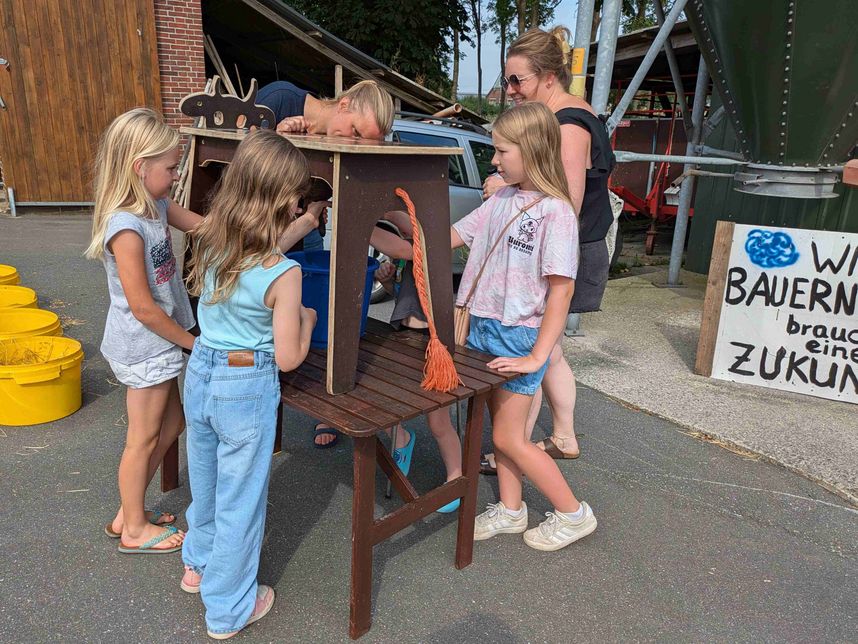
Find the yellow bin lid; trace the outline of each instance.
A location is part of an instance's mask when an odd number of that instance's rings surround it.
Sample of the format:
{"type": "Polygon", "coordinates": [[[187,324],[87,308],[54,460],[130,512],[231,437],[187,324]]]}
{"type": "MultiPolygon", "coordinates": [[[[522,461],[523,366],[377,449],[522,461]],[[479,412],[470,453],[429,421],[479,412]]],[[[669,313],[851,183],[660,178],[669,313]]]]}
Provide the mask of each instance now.
{"type": "Polygon", "coordinates": [[[35,291],[27,287],[8,285],[0,285],[0,310],[12,308],[38,308],[37,303],[37,295],[35,291]]]}
{"type": "Polygon", "coordinates": [[[20,277],[15,267],[7,265],[0,264],[0,284],[5,284],[16,285],[20,283],[20,277]]]}
{"type": "Polygon", "coordinates": [[[16,309],[6,309],[0,310],[0,340],[33,336],[62,336],[62,328],[58,316],[53,312],[39,309],[20,308],[16,309]]]}

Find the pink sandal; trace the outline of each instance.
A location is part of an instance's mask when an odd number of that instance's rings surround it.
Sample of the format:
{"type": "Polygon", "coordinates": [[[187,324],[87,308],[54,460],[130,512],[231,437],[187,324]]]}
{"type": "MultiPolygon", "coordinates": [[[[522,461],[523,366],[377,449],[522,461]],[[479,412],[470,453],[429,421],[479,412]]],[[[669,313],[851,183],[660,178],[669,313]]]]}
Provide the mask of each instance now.
{"type": "Polygon", "coordinates": [[[180,588],[187,593],[196,594],[200,593],[200,587],[202,575],[198,573],[190,566],[184,565],[184,574],[180,583],[180,588]]]}

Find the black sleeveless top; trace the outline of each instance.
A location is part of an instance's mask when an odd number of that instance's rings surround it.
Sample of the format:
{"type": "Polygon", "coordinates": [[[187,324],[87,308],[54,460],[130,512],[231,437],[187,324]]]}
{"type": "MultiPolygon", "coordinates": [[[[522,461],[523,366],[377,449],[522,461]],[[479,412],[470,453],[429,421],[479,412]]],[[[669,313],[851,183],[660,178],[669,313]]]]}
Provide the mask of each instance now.
{"type": "Polygon", "coordinates": [[[581,127],[589,132],[591,137],[590,154],[592,167],[586,170],[585,188],[579,220],[579,238],[581,243],[604,240],[613,221],[613,216],[608,193],[608,179],[615,165],[615,159],[606,127],[603,121],[586,110],[578,108],[564,108],[555,113],[560,125],[572,124],[581,127]]]}

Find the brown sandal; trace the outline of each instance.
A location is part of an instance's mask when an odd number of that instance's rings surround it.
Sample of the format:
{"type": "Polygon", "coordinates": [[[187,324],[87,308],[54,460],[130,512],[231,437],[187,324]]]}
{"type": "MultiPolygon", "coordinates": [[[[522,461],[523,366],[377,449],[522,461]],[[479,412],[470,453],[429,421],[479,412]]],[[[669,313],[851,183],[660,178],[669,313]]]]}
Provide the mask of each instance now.
{"type": "Polygon", "coordinates": [[[555,460],[572,459],[577,459],[580,455],[580,450],[576,452],[564,452],[558,448],[552,437],[547,438],[538,442],[537,445],[542,444],[542,449],[555,460]]]}

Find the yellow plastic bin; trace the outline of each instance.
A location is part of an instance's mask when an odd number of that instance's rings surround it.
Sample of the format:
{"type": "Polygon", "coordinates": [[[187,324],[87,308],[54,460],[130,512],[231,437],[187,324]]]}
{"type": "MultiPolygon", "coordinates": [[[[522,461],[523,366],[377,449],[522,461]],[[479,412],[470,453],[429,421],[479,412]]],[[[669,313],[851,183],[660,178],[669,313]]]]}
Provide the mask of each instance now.
{"type": "Polygon", "coordinates": [[[38,308],[36,292],[32,289],[22,286],[4,285],[0,285],[0,310],[15,308],[38,308]]]}
{"type": "Polygon", "coordinates": [[[16,285],[20,283],[20,277],[15,267],[7,265],[0,264],[0,285],[16,285]]]}
{"type": "Polygon", "coordinates": [[[0,310],[0,340],[37,336],[63,336],[62,329],[58,316],[54,312],[38,309],[23,308],[19,309],[6,309],[0,310]]]}
{"type": "Polygon", "coordinates": [[[81,407],[81,367],[84,355],[80,343],[70,338],[49,336],[42,336],[5,340],[0,340],[0,425],[30,425],[50,422],[74,413],[81,407]]]}

